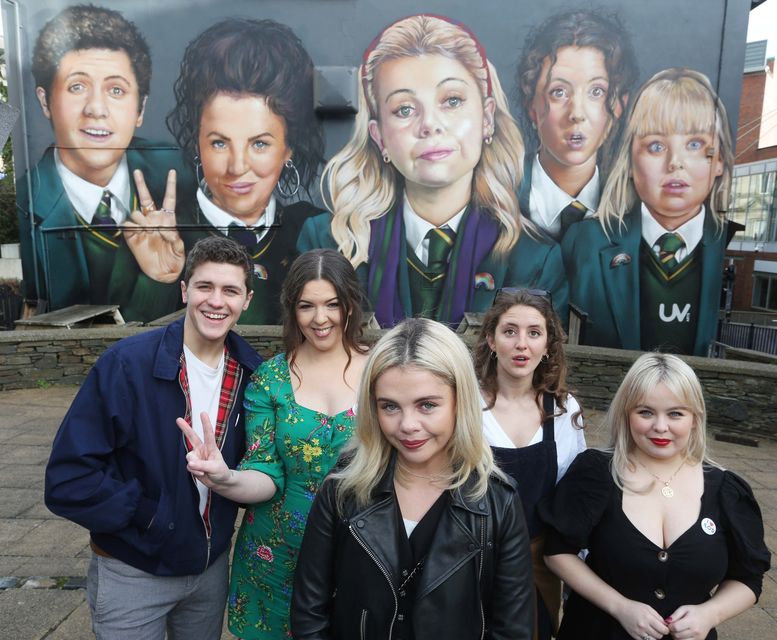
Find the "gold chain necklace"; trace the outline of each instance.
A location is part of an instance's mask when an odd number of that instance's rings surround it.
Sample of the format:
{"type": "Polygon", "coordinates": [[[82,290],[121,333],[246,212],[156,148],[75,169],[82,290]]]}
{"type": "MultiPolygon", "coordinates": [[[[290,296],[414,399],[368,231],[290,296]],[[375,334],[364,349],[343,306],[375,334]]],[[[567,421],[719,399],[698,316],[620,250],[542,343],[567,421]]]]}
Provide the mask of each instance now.
{"type": "Polygon", "coordinates": [[[662,495],[667,498],[673,498],[674,492],[670,485],[675,477],[686,463],[686,459],[684,457],[679,466],[670,477],[668,480],[664,480],[650,470],[639,460],[636,461],[653,477],[664,485],[661,489],[662,495]]]}
{"type": "Polygon", "coordinates": [[[447,481],[447,477],[442,474],[422,474],[416,473],[412,471],[399,462],[397,462],[397,466],[401,473],[409,475],[418,478],[426,480],[432,483],[437,482],[447,481]]]}

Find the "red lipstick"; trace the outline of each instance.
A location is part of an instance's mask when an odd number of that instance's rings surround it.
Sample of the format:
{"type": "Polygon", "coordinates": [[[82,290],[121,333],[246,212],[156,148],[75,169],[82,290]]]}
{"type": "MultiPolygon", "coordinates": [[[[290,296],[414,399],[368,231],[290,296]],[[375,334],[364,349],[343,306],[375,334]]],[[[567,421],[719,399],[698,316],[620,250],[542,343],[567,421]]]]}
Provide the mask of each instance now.
{"type": "Polygon", "coordinates": [[[427,438],[423,440],[400,440],[400,443],[407,449],[415,449],[419,448],[427,442],[427,438]]]}
{"type": "Polygon", "coordinates": [[[672,441],[668,439],[652,438],[651,437],[651,442],[656,446],[661,447],[665,447],[669,445],[672,441]]]}

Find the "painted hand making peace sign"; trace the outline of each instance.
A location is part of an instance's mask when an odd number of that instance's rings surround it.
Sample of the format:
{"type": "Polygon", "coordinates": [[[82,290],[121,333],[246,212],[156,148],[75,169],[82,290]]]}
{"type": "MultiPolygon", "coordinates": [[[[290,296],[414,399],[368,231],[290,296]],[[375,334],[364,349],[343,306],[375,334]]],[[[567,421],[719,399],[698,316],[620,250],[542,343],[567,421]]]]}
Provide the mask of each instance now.
{"type": "Polygon", "coordinates": [[[176,170],[169,171],[161,209],[157,209],[140,170],[134,170],[133,175],[141,209],[133,211],[124,225],[124,238],[129,248],[143,272],[152,279],[165,283],[175,282],[179,278],[185,263],[184,243],[176,227],[175,209],[176,203],[176,170]]]}

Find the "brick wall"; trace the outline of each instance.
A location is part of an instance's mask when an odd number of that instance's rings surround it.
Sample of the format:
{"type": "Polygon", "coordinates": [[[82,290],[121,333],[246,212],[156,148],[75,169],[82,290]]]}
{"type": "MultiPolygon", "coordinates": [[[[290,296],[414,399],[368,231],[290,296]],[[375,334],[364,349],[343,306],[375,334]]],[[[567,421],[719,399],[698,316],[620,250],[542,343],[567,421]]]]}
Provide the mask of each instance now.
{"type": "MultiPolygon", "coordinates": [[[[123,337],[150,330],[146,328],[102,328],[65,331],[24,331],[0,332],[0,390],[38,387],[43,389],[53,384],[79,384],[92,365],[106,348],[123,337]]],[[[707,397],[710,425],[716,428],[762,436],[777,438],[777,365],[688,357],[688,361],[700,377],[707,397]]],[[[605,409],[629,367],[640,353],[582,346],[567,346],[570,385],[583,406],[592,409],[605,409]]],[[[262,356],[268,357],[282,350],[281,328],[276,326],[238,327],[239,331],[262,356]]],[[[380,331],[370,331],[365,336],[366,341],[372,343],[379,337],[380,331]]],[[[472,347],[474,336],[464,339],[472,347]]]]}
{"type": "Polygon", "coordinates": [[[744,164],[774,158],[777,154],[775,147],[775,125],[777,125],[777,114],[774,113],[775,105],[771,99],[775,93],[777,81],[773,75],[773,58],[769,63],[768,70],[748,73],[743,75],[742,89],[740,96],[739,123],[736,138],[736,153],[735,164],[744,164]]]}

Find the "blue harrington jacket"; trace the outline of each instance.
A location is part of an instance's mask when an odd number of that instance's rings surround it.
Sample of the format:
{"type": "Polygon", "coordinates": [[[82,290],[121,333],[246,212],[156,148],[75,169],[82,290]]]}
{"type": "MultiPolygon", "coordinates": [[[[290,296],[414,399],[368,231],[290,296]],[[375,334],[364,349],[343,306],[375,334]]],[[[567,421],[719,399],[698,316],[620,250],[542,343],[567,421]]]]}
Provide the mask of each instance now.
{"type": "MultiPolygon", "coordinates": [[[[164,576],[200,574],[229,547],[238,505],[212,492],[210,508],[211,536],[209,540],[198,508],[199,498],[193,478],[186,469],[184,437],[174,420],[185,415],[187,400],[179,382],[180,358],[183,348],[183,318],[166,327],[123,339],[108,349],[92,368],[66,415],[55,438],[45,477],[45,503],[51,511],[88,529],[95,543],[112,556],[150,574],[164,576]]],[[[231,469],[237,465],[245,451],[245,433],[242,406],[243,394],[251,373],[262,361],[252,347],[232,331],[225,342],[231,356],[238,361],[240,381],[221,451],[231,469]]]]}

